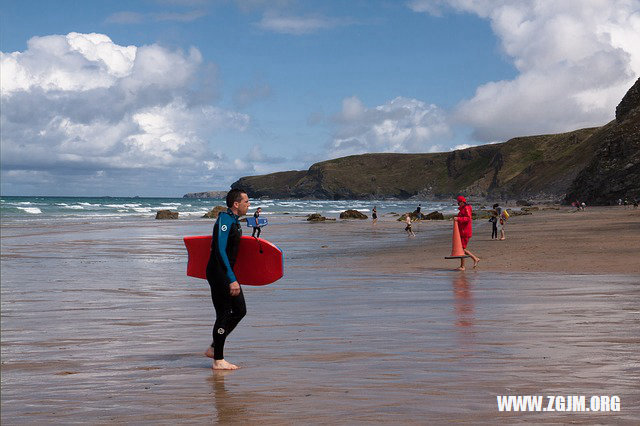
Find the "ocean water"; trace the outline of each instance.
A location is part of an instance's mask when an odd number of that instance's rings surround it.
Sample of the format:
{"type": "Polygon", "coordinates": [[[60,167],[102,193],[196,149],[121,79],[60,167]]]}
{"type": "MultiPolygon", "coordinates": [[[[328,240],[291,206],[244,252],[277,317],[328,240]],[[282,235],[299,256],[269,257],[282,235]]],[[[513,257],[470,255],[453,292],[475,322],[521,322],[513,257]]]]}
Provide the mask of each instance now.
{"type": "MultiPolygon", "coordinates": [[[[226,203],[221,199],[153,198],[127,197],[30,197],[2,196],[0,200],[0,218],[6,222],[44,219],[70,220],[79,219],[87,220],[94,219],[102,220],[142,219],[155,217],[156,211],[167,209],[179,212],[181,218],[200,217],[214,207],[226,203]]],[[[283,214],[302,215],[317,213],[334,217],[348,209],[355,209],[369,215],[375,205],[379,214],[413,212],[418,204],[422,204],[422,211],[454,212],[456,208],[454,202],[438,202],[395,200],[365,201],[361,200],[300,200],[256,199],[251,201],[252,205],[250,213],[257,207],[262,207],[264,215],[279,215],[283,214]]]]}

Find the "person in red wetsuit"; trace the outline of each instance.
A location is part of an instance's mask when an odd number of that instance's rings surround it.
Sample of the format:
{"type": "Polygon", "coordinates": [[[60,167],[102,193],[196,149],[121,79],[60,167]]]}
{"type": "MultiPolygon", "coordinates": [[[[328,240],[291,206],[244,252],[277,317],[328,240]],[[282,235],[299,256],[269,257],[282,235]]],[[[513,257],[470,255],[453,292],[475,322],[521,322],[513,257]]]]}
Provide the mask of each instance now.
{"type": "MultiPolygon", "coordinates": [[[[465,197],[458,195],[457,199],[459,210],[458,216],[454,218],[457,223],[460,234],[462,246],[464,250],[464,252],[472,258],[474,262],[473,268],[476,268],[480,259],[467,249],[467,245],[472,235],[472,209],[471,205],[467,203],[465,197]]],[[[461,258],[461,266],[456,270],[464,271],[465,269],[464,262],[465,264],[465,258],[461,258]]]]}

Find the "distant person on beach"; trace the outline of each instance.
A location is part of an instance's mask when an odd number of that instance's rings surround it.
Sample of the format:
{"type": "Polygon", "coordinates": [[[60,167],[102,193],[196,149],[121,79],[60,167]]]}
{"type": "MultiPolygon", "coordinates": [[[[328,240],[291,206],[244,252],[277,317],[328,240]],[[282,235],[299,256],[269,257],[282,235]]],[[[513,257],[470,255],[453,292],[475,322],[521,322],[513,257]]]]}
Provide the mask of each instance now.
{"type": "MultiPolygon", "coordinates": [[[[464,252],[472,258],[474,262],[473,268],[476,268],[480,260],[480,259],[467,249],[468,242],[472,236],[472,206],[466,202],[466,198],[463,196],[458,196],[457,200],[459,211],[458,216],[453,218],[456,222],[460,233],[461,241],[464,252]]],[[[465,271],[465,258],[460,258],[461,263],[460,267],[456,270],[465,271]]]]}
{"type": "Polygon", "coordinates": [[[412,226],[410,213],[406,213],[405,223],[406,223],[405,231],[407,232],[408,236],[412,236],[415,237],[415,235],[413,231],[412,230],[412,226]]]}
{"type": "Polygon", "coordinates": [[[216,312],[216,319],[213,329],[213,341],[205,353],[206,357],[214,358],[212,368],[216,370],[234,370],[239,367],[226,361],[223,353],[226,338],[233,330],[246,314],[246,306],[242,290],[233,271],[242,231],[238,218],[247,213],[250,203],[245,191],[238,189],[233,189],[226,195],[227,212],[221,212],[213,228],[211,252],[206,271],[207,279],[210,285],[212,301],[216,312]]]}
{"type": "Polygon", "coordinates": [[[496,211],[495,208],[496,205],[494,205],[494,209],[492,210],[490,219],[489,220],[492,224],[492,232],[491,239],[497,239],[498,232],[497,229],[498,216],[496,211]]]}
{"type": "Polygon", "coordinates": [[[375,225],[377,221],[377,210],[375,205],[373,209],[372,208],[372,213],[373,225],[375,225]]]}
{"type": "Polygon", "coordinates": [[[259,239],[261,231],[261,228],[258,223],[259,218],[261,211],[261,207],[258,207],[253,216],[255,220],[255,227],[253,228],[252,237],[256,237],[255,236],[257,230],[257,236],[259,239]]]}
{"type": "Polygon", "coordinates": [[[421,204],[418,204],[417,209],[416,207],[415,213],[417,217],[418,220],[421,220],[422,216],[421,215],[421,204]]]}
{"type": "Polygon", "coordinates": [[[494,209],[497,215],[497,220],[496,225],[497,229],[500,233],[500,237],[499,240],[505,240],[505,227],[506,221],[504,217],[504,209],[497,203],[493,205],[493,209],[494,209]]]}

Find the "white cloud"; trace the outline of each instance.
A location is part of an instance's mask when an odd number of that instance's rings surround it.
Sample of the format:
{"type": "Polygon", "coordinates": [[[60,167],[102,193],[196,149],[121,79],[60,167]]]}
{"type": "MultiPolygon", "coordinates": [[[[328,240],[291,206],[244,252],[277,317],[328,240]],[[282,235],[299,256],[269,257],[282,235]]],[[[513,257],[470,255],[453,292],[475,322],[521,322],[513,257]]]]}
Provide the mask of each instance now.
{"type": "Polygon", "coordinates": [[[0,53],[0,65],[2,72],[1,123],[2,129],[1,152],[3,175],[7,180],[18,182],[21,176],[33,176],[36,172],[58,177],[67,184],[66,176],[73,170],[94,178],[114,176],[114,171],[137,173],[169,171],[176,176],[187,181],[206,172],[236,168],[238,164],[226,165],[224,153],[210,151],[210,139],[222,130],[243,131],[248,127],[250,119],[246,114],[230,111],[202,102],[195,102],[203,58],[195,47],[187,52],[167,49],[158,45],[138,46],[119,46],[104,34],[71,34],[31,38],[24,52],[0,53]]]}
{"type": "Polygon", "coordinates": [[[408,5],[415,11],[440,15],[448,8],[475,14],[490,21],[493,30],[500,40],[503,50],[512,60],[519,73],[516,79],[490,82],[478,87],[474,97],[460,104],[456,116],[459,121],[475,128],[474,135],[478,140],[487,141],[500,139],[504,140],[517,135],[566,131],[584,127],[602,125],[613,118],[615,107],[640,74],[640,0],[568,0],[558,1],[546,0],[524,1],[492,0],[413,0],[408,5]]]}
{"type": "Polygon", "coordinates": [[[1,89],[3,96],[9,96],[18,91],[28,91],[35,88],[47,91],[80,91],[113,86],[118,78],[129,73],[134,64],[137,48],[133,46],[120,46],[113,44],[109,38],[101,34],[86,34],[70,33],[66,36],[53,36],[35,37],[29,40],[26,52],[0,53],[0,63],[2,70],[1,89]]]}
{"type": "Polygon", "coordinates": [[[311,17],[287,16],[272,12],[267,12],[257,25],[261,28],[266,30],[284,34],[300,35],[314,33],[323,30],[332,28],[350,23],[346,20],[337,18],[331,18],[320,16],[311,17]]]}
{"type": "Polygon", "coordinates": [[[453,151],[466,149],[477,145],[467,144],[460,144],[450,148],[450,151],[453,151]]]}
{"type": "Polygon", "coordinates": [[[372,108],[368,108],[355,96],[343,100],[342,112],[335,118],[336,130],[332,141],[329,147],[330,155],[334,157],[369,152],[424,152],[433,149],[434,145],[447,139],[452,135],[444,113],[441,109],[432,104],[427,104],[418,100],[398,97],[382,105],[372,108]]]}

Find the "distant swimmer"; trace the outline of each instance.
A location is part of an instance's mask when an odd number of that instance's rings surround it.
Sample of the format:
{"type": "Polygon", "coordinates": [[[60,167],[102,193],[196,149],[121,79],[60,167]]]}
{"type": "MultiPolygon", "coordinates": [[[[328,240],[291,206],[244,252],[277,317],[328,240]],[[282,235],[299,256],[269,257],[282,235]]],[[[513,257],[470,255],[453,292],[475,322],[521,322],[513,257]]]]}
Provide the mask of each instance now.
{"type": "Polygon", "coordinates": [[[220,213],[214,226],[210,257],[207,267],[206,275],[210,286],[212,300],[216,314],[216,319],[213,329],[213,341],[205,353],[206,357],[214,358],[212,368],[216,370],[234,370],[239,367],[224,360],[224,346],[227,337],[233,330],[246,314],[246,306],[242,290],[235,276],[233,269],[237,255],[242,230],[237,218],[246,214],[250,205],[249,198],[243,190],[233,189],[226,196],[227,211],[220,213]]]}
{"type": "MultiPolygon", "coordinates": [[[[458,195],[457,200],[459,211],[458,215],[454,219],[457,223],[460,234],[462,246],[465,254],[469,255],[473,259],[474,263],[473,268],[476,268],[480,260],[480,259],[467,249],[468,242],[472,236],[472,206],[466,202],[466,198],[458,195]]],[[[464,272],[465,268],[464,264],[465,262],[465,258],[460,258],[461,263],[460,267],[456,269],[464,272]]]]}
{"type": "Polygon", "coordinates": [[[406,213],[406,217],[405,221],[406,225],[405,230],[407,232],[408,236],[412,236],[415,237],[415,233],[412,230],[412,226],[410,213],[406,213]]]}
{"type": "Polygon", "coordinates": [[[374,206],[374,208],[372,210],[372,217],[373,221],[372,224],[374,225],[376,224],[378,219],[376,206],[374,206]]]}

